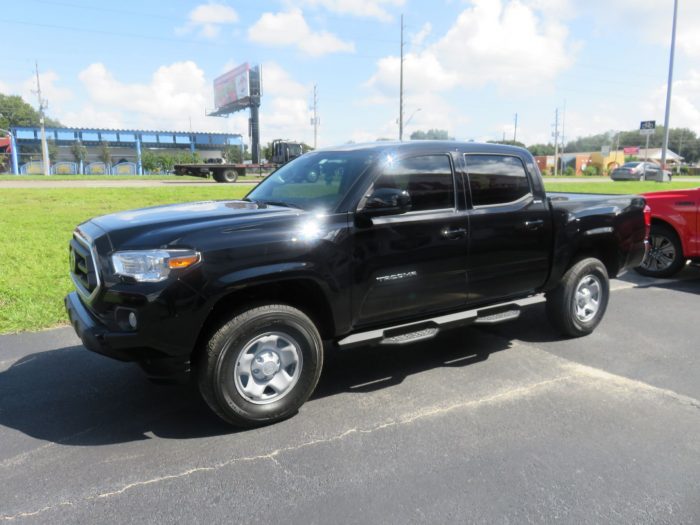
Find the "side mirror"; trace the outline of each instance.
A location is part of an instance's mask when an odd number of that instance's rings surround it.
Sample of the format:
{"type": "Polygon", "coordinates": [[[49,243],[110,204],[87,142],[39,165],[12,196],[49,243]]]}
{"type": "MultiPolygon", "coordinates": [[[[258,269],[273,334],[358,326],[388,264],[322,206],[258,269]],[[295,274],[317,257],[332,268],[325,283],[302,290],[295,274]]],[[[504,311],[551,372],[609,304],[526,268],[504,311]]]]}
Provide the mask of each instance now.
{"type": "Polygon", "coordinates": [[[374,190],[367,200],[364,207],[361,211],[362,215],[369,218],[373,217],[404,214],[412,209],[410,194],[405,190],[394,188],[379,188],[374,190]]]}

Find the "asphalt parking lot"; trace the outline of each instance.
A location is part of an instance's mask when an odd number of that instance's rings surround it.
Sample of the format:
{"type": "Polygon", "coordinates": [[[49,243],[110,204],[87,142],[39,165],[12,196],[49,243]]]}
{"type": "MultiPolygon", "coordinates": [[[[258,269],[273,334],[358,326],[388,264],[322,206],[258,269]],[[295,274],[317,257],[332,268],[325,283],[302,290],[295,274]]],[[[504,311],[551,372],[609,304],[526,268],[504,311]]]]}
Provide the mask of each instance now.
{"type": "Polygon", "coordinates": [[[325,370],[317,392],[296,417],[277,425],[241,432],[232,431],[211,415],[188,387],[160,386],[145,381],[138,368],[85,352],[69,328],[15,336],[0,336],[0,520],[11,522],[74,523],[180,522],[185,523],[486,523],[700,523],[700,369],[699,320],[700,267],[687,267],[677,280],[653,281],[630,273],[615,281],[607,316],[594,334],[578,340],[560,340],[546,322],[542,305],[530,306],[516,322],[497,326],[456,330],[422,344],[392,349],[362,349],[334,357],[325,370]]]}

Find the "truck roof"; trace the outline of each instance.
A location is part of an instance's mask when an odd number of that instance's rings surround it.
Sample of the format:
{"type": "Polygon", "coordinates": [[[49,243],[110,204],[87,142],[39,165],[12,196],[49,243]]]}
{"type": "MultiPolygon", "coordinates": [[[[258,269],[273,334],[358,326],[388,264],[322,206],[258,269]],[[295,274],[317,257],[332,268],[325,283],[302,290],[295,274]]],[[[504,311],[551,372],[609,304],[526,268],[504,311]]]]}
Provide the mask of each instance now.
{"type": "Polygon", "coordinates": [[[516,155],[526,152],[529,156],[531,154],[525,149],[520,147],[502,144],[444,140],[418,140],[414,141],[382,141],[369,143],[351,144],[321,148],[314,151],[363,151],[374,152],[393,151],[391,152],[434,150],[436,147],[448,151],[458,151],[466,153],[508,153],[516,155]]]}

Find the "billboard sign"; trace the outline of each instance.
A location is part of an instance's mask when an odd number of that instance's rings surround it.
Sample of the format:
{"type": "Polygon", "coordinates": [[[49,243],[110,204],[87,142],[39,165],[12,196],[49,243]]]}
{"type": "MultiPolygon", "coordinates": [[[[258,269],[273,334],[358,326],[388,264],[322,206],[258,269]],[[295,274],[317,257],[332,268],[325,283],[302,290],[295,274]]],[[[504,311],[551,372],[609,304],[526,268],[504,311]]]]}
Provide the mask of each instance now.
{"type": "Polygon", "coordinates": [[[214,81],[214,92],[215,106],[217,110],[233,104],[238,104],[245,103],[246,99],[250,97],[250,83],[249,79],[250,73],[250,68],[248,63],[246,63],[218,77],[214,81]]]}

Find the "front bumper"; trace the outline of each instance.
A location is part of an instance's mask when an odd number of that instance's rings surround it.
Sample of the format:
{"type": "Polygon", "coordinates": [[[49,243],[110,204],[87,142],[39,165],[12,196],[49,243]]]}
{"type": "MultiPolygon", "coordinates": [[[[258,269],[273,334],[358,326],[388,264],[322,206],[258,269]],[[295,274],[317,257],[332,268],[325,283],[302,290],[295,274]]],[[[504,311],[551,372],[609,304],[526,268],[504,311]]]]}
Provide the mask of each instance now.
{"type": "Polygon", "coordinates": [[[72,292],[65,297],[64,302],[70,322],[78,336],[88,350],[122,361],[137,361],[152,357],[152,351],[146,348],[138,333],[122,332],[111,331],[91,314],[85,307],[76,292],[72,292]]]}

